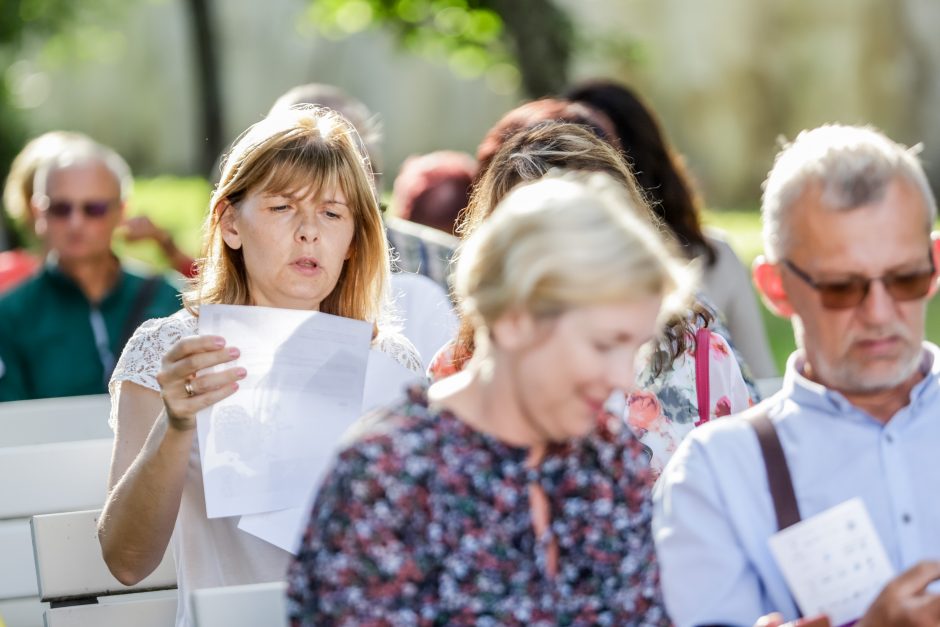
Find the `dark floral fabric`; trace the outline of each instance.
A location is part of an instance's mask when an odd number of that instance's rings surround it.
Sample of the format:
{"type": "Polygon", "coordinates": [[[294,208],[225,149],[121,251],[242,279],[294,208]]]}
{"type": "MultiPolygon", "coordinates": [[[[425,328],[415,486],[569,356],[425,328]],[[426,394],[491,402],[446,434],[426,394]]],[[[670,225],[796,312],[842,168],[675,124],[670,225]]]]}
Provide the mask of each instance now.
{"type": "Polygon", "coordinates": [[[513,447],[471,428],[450,413],[429,408],[423,388],[411,389],[408,401],[376,418],[341,455],[320,489],[299,552],[288,572],[291,625],[669,625],[661,599],[651,531],[651,476],[644,464],[643,448],[618,419],[606,418],[591,437],[551,449],[537,469],[526,467],[527,449],[513,447]],[[539,539],[533,530],[528,485],[536,481],[548,496],[551,528],[539,539]],[[547,549],[553,537],[559,551],[555,576],[547,572],[547,549]]]}

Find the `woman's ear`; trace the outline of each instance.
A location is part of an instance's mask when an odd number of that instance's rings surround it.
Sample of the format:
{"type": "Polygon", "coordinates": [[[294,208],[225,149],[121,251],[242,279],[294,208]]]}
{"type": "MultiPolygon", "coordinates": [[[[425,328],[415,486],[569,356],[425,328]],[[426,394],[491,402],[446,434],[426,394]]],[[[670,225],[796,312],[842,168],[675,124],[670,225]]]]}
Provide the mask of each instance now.
{"type": "Polygon", "coordinates": [[[222,237],[225,243],[234,250],[240,249],[242,244],[238,229],[236,218],[236,208],[226,199],[222,199],[216,204],[215,209],[217,213],[222,237]]]}
{"type": "Polygon", "coordinates": [[[752,278],[764,302],[771,311],[780,317],[789,318],[794,315],[794,311],[784,288],[779,265],[769,262],[761,255],[756,258],[752,265],[752,278]]]}
{"type": "Polygon", "coordinates": [[[493,343],[497,348],[510,351],[516,350],[526,346],[532,342],[536,326],[536,321],[529,312],[519,308],[515,308],[506,312],[494,321],[491,328],[491,335],[493,343]]]}

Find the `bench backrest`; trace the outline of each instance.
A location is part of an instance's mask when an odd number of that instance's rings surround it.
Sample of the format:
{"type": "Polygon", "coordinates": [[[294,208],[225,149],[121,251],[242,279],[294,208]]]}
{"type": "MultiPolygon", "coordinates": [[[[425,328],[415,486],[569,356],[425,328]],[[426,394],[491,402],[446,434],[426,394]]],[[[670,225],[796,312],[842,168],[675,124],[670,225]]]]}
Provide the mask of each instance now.
{"type": "Polygon", "coordinates": [[[173,627],[176,610],[176,577],[174,561],[169,551],[152,574],[134,586],[124,586],[112,576],[102,557],[97,535],[97,521],[100,510],[74,512],[36,516],[31,521],[31,526],[39,592],[42,601],[51,603],[51,607],[46,612],[46,625],[133,625],[137,627],[173,627]],[[101,602],[104,598],[138,592],[171,590],[168,594],[121,597],[120,602],[101,602]]]}
{"type": "Polygon", "coordinates": [[[266,627],[287,627],[286,590],[286,583],[282,582],[264,583],[197,590],[192,593],[194,614],[197,627],[256,627],[262,625],[266,627]]]}
{"type": "Polygon", "coordinates": [[[42,625],[42,611],[38,598],[37,580],[28,519],[34,515],[78,509],[100,508],[104,502],[112,444],[111,438],[0,448],[0,556],[0,614],[9,627],[37,627],[42,625]]]}
{"type": "Polygon", "coordinates": [[[108,438],[112,436],[108,423],[110,400],[107,395],[84,396],[8,402],[0,403],[0,448],[46,443],[108,438]]]}

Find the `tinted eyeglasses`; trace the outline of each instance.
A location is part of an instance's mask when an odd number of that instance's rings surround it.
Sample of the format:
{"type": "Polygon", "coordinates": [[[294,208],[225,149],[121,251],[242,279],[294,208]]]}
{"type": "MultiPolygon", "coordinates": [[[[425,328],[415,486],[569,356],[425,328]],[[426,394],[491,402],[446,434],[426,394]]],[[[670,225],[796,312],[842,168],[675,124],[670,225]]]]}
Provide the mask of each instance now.
{"type": "Polygon", "coordinates": [[[82,202],[82,203],[65,200],[57,200],[51,199],[45,210],[50,217],[61,219],[69,218],[74,208],[76,208],[83,211],[85,216],[89,218],[99,218],[105,216],[112,207],[117,204],[117,201],[111,200],[95,200],[82,202]]]}
{"type": "Polygon", "coordinates": [[[782,260],[786,267],[820,294],[821,304],[827,309],[843,309],[856,307],[866,298],[872,282],[879,280],[895,301],[908,301],[925,297],[929,292],[935,273],[935,268],[932,255],[928,255],[929,269],[889,274],[877,278],[857,277],[845,281],[831,282],[816,281],[806,272],[787,259],[782,260]]]}

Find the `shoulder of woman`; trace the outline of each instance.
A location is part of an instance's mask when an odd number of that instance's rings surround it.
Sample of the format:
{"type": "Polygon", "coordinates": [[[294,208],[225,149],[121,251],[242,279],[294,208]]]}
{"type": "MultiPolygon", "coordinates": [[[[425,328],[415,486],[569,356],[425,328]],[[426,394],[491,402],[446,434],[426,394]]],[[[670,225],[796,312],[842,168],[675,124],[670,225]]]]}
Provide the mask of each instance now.
{"type": "Polygon", "coordinates": [[[197,327],[197,319],[186,310],[181,310],[169,317],[149,319],[140,325],[124,347],[113,372],[108,388],[114,394],[116,384],[121,381],[128,380],[153,390],[160,390],[155,377],[162,359],[172,345],[182,338],[195,334],[197,327]]]}
{"type": "Polygon", "coordinates": [[[171,344],[183,337],[194,334],[198,327],[198,319],[186,310],[182,309],[167,317],[155,318],[144,321],[136,330],[128,344],[137,341],[150,341],[169,340],[171,344]]]}
{"type": "Polygon", "coordinates": [[[402,334],[393,330],[379,328],[379,332],[371,344],[374,348],[388,355],[405,368],[416,373],[424,374],[424,369],[418,352],[414,345],[402,334]]]}
{"type": "Polygon", "coordinates": [[[609,415],[600,420],[598,428],[590,438],[589,445],[593,448],[601,469],[605,472],[610,472],[615,476],[636,476],[644,482],[649,478],[645,474],[649,472],[649,452],[633,432],[618,416],[609,415]]]}
{"type": "Polygon", "coordinates": [[[421,385],[409,388],[407,398],[390,407],[373,411],[361,417],[343,437],[344,447],[339,456],[340,462],[359,466],[363,473],[370,474],[371,469],[381,473],[396,472],[412,477],[424,469],[429,470],[434,466],[430,459],[440,453],[439,441],[440,436],[436,414],[428,407],[425,388],[421,385]]]}

